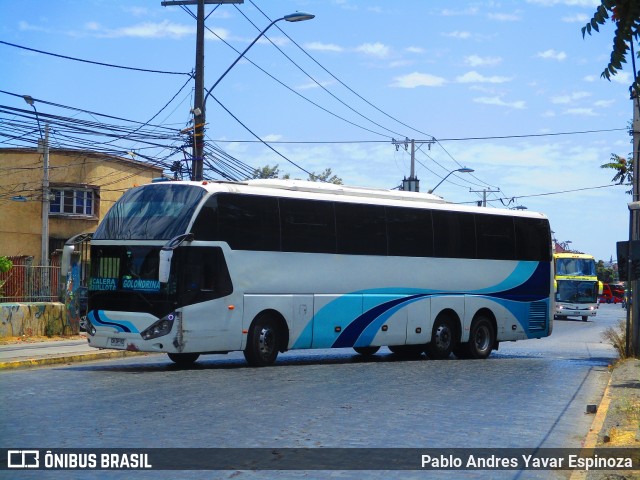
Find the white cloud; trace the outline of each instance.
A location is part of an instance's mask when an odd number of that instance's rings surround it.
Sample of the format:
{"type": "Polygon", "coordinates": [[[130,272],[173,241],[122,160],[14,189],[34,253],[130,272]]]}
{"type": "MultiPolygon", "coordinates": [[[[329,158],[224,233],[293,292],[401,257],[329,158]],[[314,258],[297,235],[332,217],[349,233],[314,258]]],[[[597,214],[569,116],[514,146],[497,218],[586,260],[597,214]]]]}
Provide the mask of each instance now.
{"type": "Polygon", "coordinates": [[[307,90],[317,88],[326,87],[331,85],[335,83],[334,81],[326,81],[322,82],[308,82],[308,83],[297,86],[296,89],[301,90],[307,90]]]}
{"type": "Polygon", "coordinates": [[[579,13],[577,14],[563,17],[561,20],[564,22],[569,23],[578,23],[585,24],[590,21],[590,17],[588,15],[579,13]]]}
{"type": "Polygon", "coordinates": [[[613,100],[599,100],[601,101],[596,101],[593,105],[597,107],[607,108],[614,104],[616,102],[613,100]]]}
{"type": "Polygon", "coordinates": [[[593,82],[597,80],[599,78],[594,75],[588,75],[584,77],[584,81],[591,82],[593,82]]]}
{"type": "Polygon", "coordinates": [[[342,52],[344,49],[338,45],[334,44],[318,42],[305,43],[304,47],[308,50],[319,51],[342,52]]]}
{"type": "Polygon", "coordinates": [[[395,78],[391,86],[398,88],[413,88],[425,86],[426,87],[438,87],[443,85],[447,82],[444,78],[428,74],[413,72],[413,73],[395,78]]]}
{"type": "Polygon", "coordinates": [[[166,20],[159,23],[148,22],[112,30],[106,29],[101,32],[101,36],[110,37],[126,37],[149,38],[164,38],[162,37],[179,38],[195,34],[196,29],[195,26],[182,24],[173,23],[166,20]]]}
{"type": "Polygon", "coordinates": [[[377,42],[375,43],[366,43],[356,47],[356,51],[357,51],[366,55],[372,56],[380,58],[386,58],[390,53],[390,48],[382,43],[377,42]]]}
{"type": "Polygon", "coordinates": [[[564,111],[563,113],[567,115],[592,116],[596,116],[597,115],[593,110],[592,108],[572,108],[564,111]]]}
{"type": "Polygon", "coordinates": [[[596,7],[602,3],[598,0],[527,0],[528,3],[535,4],[543,6],[554,6],[560,4],[571,6],[586,7],[596,7]]]}
{"type": "Polygon", "coordinates": [[[614,82],[629,85],[631,84],[631,76],[629,72],[619,72],[615,74],[617,75],[612,75],[611,77],[611,81],[614,82]]]}
{"type": "Polygon", "coordinates": [[[441,11],[441,15],[444,16],[451,16],[472,15],[476,15],[479,11],[480,10],[476,7],[469,7],[471,8],[461,9],[462,10],[454,9],[456,10],[449,9],[445,9],[441,11]]]}
{"type": "Polygon", "coordinates": [[[499,21],[517,21],[521,20],[521,16],[517,14],[497,13],[490,13],[487,15],[489,19],[499,21]]]}
{"type": "Polygon", "coordinates": [[[405,49],[407,52],[412,53],[420,54],[426,52],[424,51],[426,50],[421,47],[414,46],[410,46],[405,49]]]}
{"type": "Polygon", "coordinates": [[[517,109],[524,109],[526,106],[525,101],[506,102],[499,97],[496,96],[492,97],[480,97],[472,99],[475,103],[479,103],[483,104],[500,106],[517,109]]]}
{"type": "Polygon", "coordinates": [[[559,61],[564,61],[567,57],[567,56],[565,52],[558,52],[553,49],[552,49],[547,50],[542,52],[539,52],[536,56],[540,58],[547,59],[551,59],[559,61]]]}
{"type": "Polygon", "coordinates": [[[457,77],[456,81],[460,83],[503,83],[513,80],[508,77],[492,76],[488,77],[482,75],[475,71],[471,71],[457,77]]]}
{"type": "Polygon", "coordinates": [[[280,140],[284,137],[282,135],[276,134],[268,134],[261,137],[262,140],[268,143],[269,142],[275,142],[280,140]]]}
{"type": "Polygon", "coordinates": [[[575,92],[568,94],[555,96],[551,98],[551,102],[555,104],[567,104],[583,98],[589,97],[591,94],[588,92],[581,91],[579,92],[575,92]]]}
{"type": "Polygon", "coordinates": [[[462,31],[452,31],[454,32],[445,33],[441,34],[446,37],[460,39],[467,39],[471,37],[471,36],[470,32],[462,31]]]}
{"type": "Polygon", "coordinates": [[[464,62],[472,67],[490,66],[494,66],[500,64],[502,60],[500,57],[483,57],[476,55],[472,55],[465,57],[464,62]]]}

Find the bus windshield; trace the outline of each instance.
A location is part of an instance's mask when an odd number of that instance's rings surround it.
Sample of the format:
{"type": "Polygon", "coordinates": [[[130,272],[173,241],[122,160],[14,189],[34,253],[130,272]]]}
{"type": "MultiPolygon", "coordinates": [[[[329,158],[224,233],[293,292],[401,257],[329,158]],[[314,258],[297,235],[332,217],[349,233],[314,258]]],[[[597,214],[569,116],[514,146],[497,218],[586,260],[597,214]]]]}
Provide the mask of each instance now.
{"type": "Polygon", "coordinates": [[[114,205],[109,211],[94,234],[93,240],[168,240],[178,235],[185,233],[196,207],[206,192],[204,189],[182,184],[159,184],[135,188],[126,192],[114,205]]]}
{"type": "Polygon", "coordinates": [[[596,276],[596,270],[595,261],[592,259],[570,258],[557,258],[556,271],[557,275],[578,276],[596,276]]]}

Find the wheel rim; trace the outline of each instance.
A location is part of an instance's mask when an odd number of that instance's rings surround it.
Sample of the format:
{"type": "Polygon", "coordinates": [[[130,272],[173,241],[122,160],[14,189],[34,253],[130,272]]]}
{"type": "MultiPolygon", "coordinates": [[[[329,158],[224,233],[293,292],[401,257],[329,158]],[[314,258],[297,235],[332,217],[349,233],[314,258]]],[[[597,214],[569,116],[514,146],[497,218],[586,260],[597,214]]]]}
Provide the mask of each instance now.
{"type": "Polygon", "coordinates": [[[266,327],[261,330],[259,337],[259,350],[260,354],[263,358],[267,358],[273,352],[275,343],[275,334],[271,328],[266,327]]]}
{"type": "Polygon", "coordinates": [[[488,328],[486,325],[482,325],[477,329],[474,340],[477,350],[481,352],[486,351],[490,346],[490,333],[488,328]]]}
{"type": "Polygon", "coordinates": [[[451,332],[447,324],[439,325],[435,333],[435,344],[437,349],[442,351],[446,351],[450,347],[451,341],[451,332]]]}

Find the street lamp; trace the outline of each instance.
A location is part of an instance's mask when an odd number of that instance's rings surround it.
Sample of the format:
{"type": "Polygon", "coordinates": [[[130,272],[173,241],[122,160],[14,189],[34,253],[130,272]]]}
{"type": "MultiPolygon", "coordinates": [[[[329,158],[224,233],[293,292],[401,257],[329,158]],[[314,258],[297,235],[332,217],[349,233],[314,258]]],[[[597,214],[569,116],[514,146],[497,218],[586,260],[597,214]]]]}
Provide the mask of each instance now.
{"type": "Polygon", "coordinates": [[[451,175],[456,172],[461,173],[470,173],[474,172],[474,169],[464,167],[452,171],[447,174],[434,188],[428,191],[430,194],[439,186],[451,175]]]}
{"type": "Polygon", "coordinates": [[[251,47],[276,23],[283,20],[290,22],[298,22],[313,19],[316,15],[302,12],[296,12],[274,20],[265,28],[258,35],[235,60],[218,79],[207,92],[200,105],[194,105],[193,114],[194,112],[194,155],[192,167],[192,179],[198,181],[203,180],[204,142],[205,106],[208,98],[213,90],[228,73],[244,56],[251,47]]]}

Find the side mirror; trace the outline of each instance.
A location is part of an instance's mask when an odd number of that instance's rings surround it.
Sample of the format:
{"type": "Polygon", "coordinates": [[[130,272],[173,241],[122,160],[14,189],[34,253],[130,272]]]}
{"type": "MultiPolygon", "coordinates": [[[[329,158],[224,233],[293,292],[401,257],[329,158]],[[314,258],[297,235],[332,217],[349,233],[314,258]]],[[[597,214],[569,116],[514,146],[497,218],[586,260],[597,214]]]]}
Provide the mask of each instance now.
{"type": "Polygon", "coordinates": [[[173,254],[173,249],[164,249],[164,248],[160,250],[159,273],[159,281],[162,283],[168,283],[171,271],[171,262],[173,254]]]}
{"type": "Polygon", "coordinates": [[[61,262],[60,267],[60,272],[62,276],[66,277],[69,272],[71,261],[71,256],[75,250],[75,246],[66,244],[63,247],[61,262]]]}

